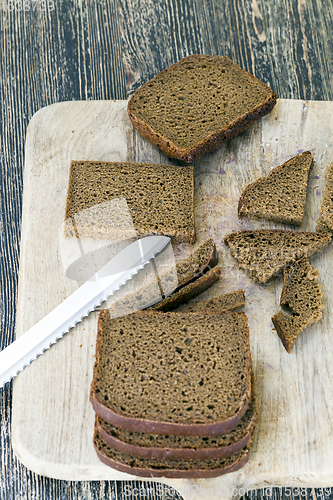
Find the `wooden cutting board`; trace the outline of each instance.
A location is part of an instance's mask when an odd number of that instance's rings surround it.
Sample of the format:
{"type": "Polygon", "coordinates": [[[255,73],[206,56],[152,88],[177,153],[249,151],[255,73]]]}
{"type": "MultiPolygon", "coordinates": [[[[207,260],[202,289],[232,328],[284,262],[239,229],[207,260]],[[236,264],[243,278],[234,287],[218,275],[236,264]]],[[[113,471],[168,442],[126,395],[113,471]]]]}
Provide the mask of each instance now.
{"type": "MultiPolygon", "coordinates": [[[[237,220],[237,201],[244,187],[300,151],[311,149],[315,158],[315,165],[310,177],[305,218],[302,230],[315,230],[324,184],[325,169],[333,160],[333,103],[289,100],[279,100],[272,113],[254,125],[247,131],[195,164],[195,217],[198,243],[211,236],[215,239],[223,272],[221,281],[204,295],[213,296],[243,287],[246,295],[246,312],[249,320],[251,347],[261,417],[248,464],[240,471],[212,480],[158,480],[178,489],[185,499],[205,498],[204,489],[209,489],[209,498],[229,498],[243,494],[243,490],[271,485],[294,486],[322,486],[333,483],[333,355],[333,304],[332,283],[333,249],[332,245],[310,261],[319,270],[326,308],[322,321],[302,334],[291,354],[286,353],[271,323],[271,316],[278,311],[282,282],[280,277],[265,287],[252,283],[243,271],[239,271],[223,242],[224,235],[239,229],[284,226],[262,221],[237,220]]],[[[66,278],[59,252],[58,229],[63,222],[70,160],[147,161],[157,163],[173,163],[134,131],[127,116],[125,101],[61,102],[41,110],[32,118],[27,132],[17,326],[17,337],[33,325],[77,288],[77,283],[66,278]]],[[[133,476],[120,473],[99,463],[92,442],[94,414],[88,398],[94,360],[97,313],[93,313],[16,378],[14,384],[12,435],[14,452],[27,468],[39,474],[66,480],[133,480],[133,476]]]]}

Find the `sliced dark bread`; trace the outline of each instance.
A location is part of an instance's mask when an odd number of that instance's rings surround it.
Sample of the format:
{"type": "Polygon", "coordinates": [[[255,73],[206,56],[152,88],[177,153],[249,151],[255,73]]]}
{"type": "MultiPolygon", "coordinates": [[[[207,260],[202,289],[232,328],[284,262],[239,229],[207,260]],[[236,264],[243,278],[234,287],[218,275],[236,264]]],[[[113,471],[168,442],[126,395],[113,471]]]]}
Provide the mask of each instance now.
{"type": "Polygon", "coordinates": [[[317,282],[319,273],[304,257],[285,269],[282,293],[281,295],[280,304],[287,312],[283,310],[278,312],[272,319],[275,328],[287,352],[290,353],[298,337],[303,330],[312,324],[318,322],[321,318],[324,307],[322,299],[323,294],[320,286],[317,282]]]}
{"type": "Polygon", "coordinates": [[[238,213],[239,217],[247,216],[272,220],[277,222],[301,225],[303,221],[309,175],[310,169],[313,164],[313,155],[309,150],[299,155],[294,157],[283,164],[273,169],[267,177],[258,179],[253,183],[249,185],[241,195],[238,206],[238,213]]]}
{"type": "MultiPolygon", "coordinates": [[[[113,317],[123,316],[149,307],[161,296],[160,291],[156,282],[156,276],[154,272],[152,277],[150,273],[150,282],[146,279],[142,278],[143,271],[132,278],[133,283],[130,292],[113,303],[109,307],[109,314],[113,317]]],[[[210,238],[196,248],[188,257],[180,260],[176,265],[178,284],[173,294],[201,277],[217,264],[218,257],[214,241],[210,238]]],[[[177,295],[177,300],[187,300],[186,296],[189,290],[193,294],[195,289],[199,293],[210,286],[218,279],[219,272],[216,268],[213,272],[200,280],[197,286],[192,286],[188,289],[177,295]]],[[[162,294],[164,291],[163,285],[161,286],[162,290],[162,294]]],[[[166,299],[166,303],[170,302],[166,299]]],[[[175,299],[170,299],[171,302],[175,299]]]]}
{"type": "MultiPolygon", "coordinates": [[[[71,161],[65,219],[72,218],[79,213],[98,204],[103,204],[119,198],[125,199],[138,237],[156,234],[162,234],[170,237],[174,243],[193,243],[195,239],[195,232],[193,208],[193,168],[146,163],[79,161],[71,161]]],[[[107,238],[107,231],[108,221],[97,210],[96,221],[86,227],[81,227],[80,236],[107,238]]]]}
{"type": "Polygon", "coordinates": [[[243,290],[238,290],[214,298],[192,304],[186,305],[182,310],[185,312],[194,312],[202,310],[215,313],[218,312],[230,311],[236,309],[245,305],[245,296],[243,290]]]}
{"type": "Polygon", "coordinates": [[[105,464],[119,471],[142,477],[190,478],[211,478],[216,477],[238,470],[247,463],[253,440],[251,440],[245,448],[231,457],[218,459],[196,460],[158,460],[151,458],[141,458],[130,455],[115,449],[106,444],[96,429],[95,429],[94,440],[94,446],[99,459],[105,464]]]}
{"type": "Polygon", "coordinates": [[[221,270],[217,265],[205,274],[201,276],[193,282],[183,287],[182,288],[151,307],[152,310],[167,312],[175,309],[181,305],[189,301],[212,286],[219,279],[221,275],[221,270]]]}
{"type": "Polygon", "coordinates": [[[249,406],[251,391],[251,360],[247,319],[244,313],[232,312],[209,314],[204,312],[190,313],[164,313],[152,311],[143,311],[119,318],[111,319],[106,309],[99,316],[95,364],[91,392],[91,401],[95,411],[101,418],[117,426],[131,431],[173,435],[212,436],[229,432],[237,426],[249,406]]]}
{"type": "Polygon", "coordinates": [[[229,457],[237,453],[247,445],[254,433],[258,420],[258,409],[253,375],[252,374],[251,401],[247,411],[237,427],[229,433],[212,437],[181,436],[163,435],[147,433],[139,433],[122,429],[115,426],[103,420],[96,416],[96,427],[103,440],[110,446],[123,452],[132,455],[145,458],[154,458],[159,460],[166,459],[173,459],[177,460],[182,459],[216,459],[229,457]]]}
{"type": "Polygon", "coordinates": [[[320,232],[328,232],[333,234],[333,163],[327,169],[325,176],[325,180],[326,180],[324,193],[320,209],[320,214],[318,219],[317,224],[316,230],[320,232]]]}
{"type": "Polygon", "coordinates": [[[265,283],[284,269],[285,266],[304,256],[309,257],[320,250],[331,241],[331,235],[324,233],[293,231],[271,229],[263,229],[261,230],[249,230],[234,232],[225,237],[224,241],[229,248],[232,256],[236,259],[239,266],[247,271],[252,279],[256,282],[261,283],[265,283]]]}
{"type": "Polygon", "coordinates": [[[218,261],[218,255],[214,240],[210,238],[193,250],[189,257],[182,259],[176,264],[178,281],[178,286],[176,291],[182,287],[194,281],[198,278],[217,265],[218,261]]]}
{"type": "Polygon", "coordinates": [[[270,112],[276,103],[277,96],[268,86],[224,56],[191,55],[165,69],[135,92],[128,102],[128,113],[134,127],[147,139],[169,156],[191,163],[241,132],[260,117],[270,112]]]}
{"type": "MultiPolygon", "coordinates": [[[[176,264],[178,284],[173,294],[160,302],[156,306],[157,310],[160,307],[166,309],[170,303],[170,309],[174,309],[173,302],[182,303],[205,290],[218,280],[220,273],[219,268],[213,267],[214,271],[211,268],[217,264],[217,253],[214,241],[210,238],[193,251],[190,256],[182,260],[176,264]],[[198,283],[194,284],[197,279],[198,283]]],[[[156,275],[149,281],[144,281],[140,275],[133,278],[134,282],[134,291],[132,291],[109,306],[109,314],[114,318],[145,309],[151,306],[161,295],[156,283],[156,275]]],[[[164,292],[163,285],[160,292],[164,292]]]]}

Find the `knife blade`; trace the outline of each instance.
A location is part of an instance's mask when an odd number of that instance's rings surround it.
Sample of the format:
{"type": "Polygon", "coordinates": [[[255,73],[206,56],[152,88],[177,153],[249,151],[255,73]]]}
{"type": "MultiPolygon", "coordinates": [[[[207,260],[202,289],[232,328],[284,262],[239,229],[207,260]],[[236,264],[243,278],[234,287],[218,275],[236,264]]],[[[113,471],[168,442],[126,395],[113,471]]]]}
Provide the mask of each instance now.
{"type": "Polygon", "coordinates": [[[92,278],[81,286],[59,305],[16,340],[0,352],[0,388],[8,382],[46,350],[52,346],[56,341],[87,316],[130,279],[170,243],[170,238],[163,236],[148,236],[135,241],[126,247],[97,272],[92,278]]]}

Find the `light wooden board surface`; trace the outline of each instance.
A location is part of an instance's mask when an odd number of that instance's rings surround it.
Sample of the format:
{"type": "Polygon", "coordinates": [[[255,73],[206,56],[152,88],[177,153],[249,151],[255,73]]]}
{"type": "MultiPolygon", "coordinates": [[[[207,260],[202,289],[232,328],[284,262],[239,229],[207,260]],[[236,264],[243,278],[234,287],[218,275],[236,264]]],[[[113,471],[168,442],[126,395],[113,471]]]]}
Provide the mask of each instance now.
{"type": "MultiPolygon", "coordinates": [[[[278,309],[282,283],[281,277],[266,286],[255,285],[236,267],[223,242],[224,236],[232,231],[245,228],[284,227],[266,222],[237,220],[237,200],[245,186],[298,152],[310,149],[315,156],[315,165],[310,178],[305,220],[301,230],[314,230],[324,187],[324,173],[327,165],[333,162],[333,103],[289,100],[279,100],[272,113],[251,127],[248,131],[195,164],[195,215],[198,242],[212,236],[216,242],[223,271],[221,281],[204,295],[211,296],[244,287],[247,301],[245,310],[249,319],[251,347],[260,411],[260,419],[249,463],[240,471],[212,480],[164,480],[180,491],[186,499],[205,498],[205,487],[211,499],[236,496],[244,490],[270,485],[321,486],[333,482],[333,438],[331,417],[333,408],[332,356],[333,306],[331,278],[333,255],[332,245],[310,261],[318,268],[324,293],[326,310],[322,321],[309,329],[300,337],[292,353],[287,355],[272,326],[271,317],[278,309]]],[[[30,122],[26,144],[21,253],[16,335],[20,335],[70,294],[78,285],[65,277],[58,249],[58,228],[63,221],[70,160],[151,161],[157,163],[170,163],[169,159],[134,132],[127,117],[125,101],[87,101],[56,104],[39,111],[30,122]]],[[[12,435],[14,452],[26,467],[42,475],[68,480],[132,479],[135,477],[114,471],[100,463],[95,454],[92,443],[94,414],[88,399],[94,359],[97,313],[93,313],[15,379],[14,385],[12,435]]]]}

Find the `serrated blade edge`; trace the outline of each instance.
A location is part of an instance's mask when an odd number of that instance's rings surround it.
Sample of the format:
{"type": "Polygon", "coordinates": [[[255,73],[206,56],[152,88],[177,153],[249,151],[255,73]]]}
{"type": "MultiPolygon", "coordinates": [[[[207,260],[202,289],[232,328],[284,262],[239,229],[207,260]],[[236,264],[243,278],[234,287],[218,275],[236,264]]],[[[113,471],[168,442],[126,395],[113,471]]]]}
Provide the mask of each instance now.
{"type": "Polygon", "coordinates": [[[142,269],[170,242],[170,238],[163,236],[150,236],[135,241],[123,250],[100,270],[94,277],[79,288],[59,305],[16,340],[0,352],[0,387],[3,386],[28,366],[55,343],[99,306],[142,269]],[[123,259],[129,259],[129,268],[117,274],[108,274],[108,270],[116,266],[123,259]]]}

